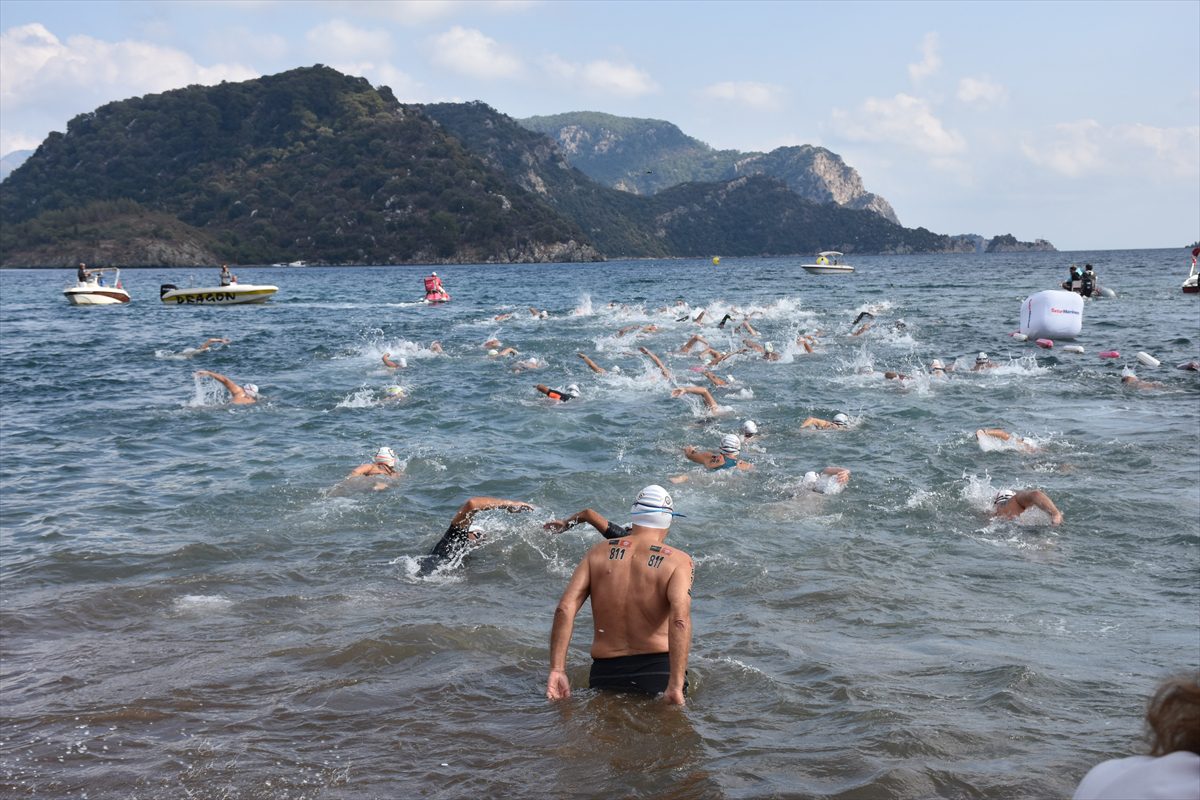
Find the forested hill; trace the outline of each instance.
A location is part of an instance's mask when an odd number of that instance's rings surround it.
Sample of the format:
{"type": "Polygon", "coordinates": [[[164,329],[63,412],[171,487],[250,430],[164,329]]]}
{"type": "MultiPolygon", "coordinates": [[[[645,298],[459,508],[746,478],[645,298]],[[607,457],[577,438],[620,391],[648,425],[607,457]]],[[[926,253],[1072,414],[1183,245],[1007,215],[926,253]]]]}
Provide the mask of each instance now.
{"type": "Polygon", "coordinates": [[[126,263],[192,263],[197,260],[263,263],[301,259],[326,263],[385,263],[459,261],[577,260],[598,257],[578,227],[469,153],[415,107],[400,104],[387,88],[373,89],[368,82],[320,65],[244,82],[189,88],[112,103],[70,121],[66,134],[54,133],[0,187],[0,263],[7,265],[101,260],[95,252],[126,263]],[[185,237],[195,246],[172,248],[185,237]],[[138,243],[125,251],[121,241],[138,243]]]}
{"type": "Polygon", "coordinates": [[[388,90],[320,65],[244,82],[184,89],[112,103],[71,120],[65,134],[53,133],[0,187],[0,264],[8,266],[67,266],[76,262],[172,265],[305,261],[330,264],[457,263],[588,260],[609,257],[795,254],[830,248],[850,252],[934,252],[960,249],[960,243],[922,229],[908,230],[875,214],[803,200],[778,180],[761,176],[681,185],[647,198],[604,187],[569,165],[553,142],[481,103],[401,105],[388,90]]]}

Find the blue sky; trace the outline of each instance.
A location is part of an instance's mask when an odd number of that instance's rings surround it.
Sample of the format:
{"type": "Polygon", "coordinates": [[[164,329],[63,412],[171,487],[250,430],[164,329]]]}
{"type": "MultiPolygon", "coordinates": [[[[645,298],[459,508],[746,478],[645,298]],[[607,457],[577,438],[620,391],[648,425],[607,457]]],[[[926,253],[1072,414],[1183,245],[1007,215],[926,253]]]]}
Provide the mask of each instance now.
{"type": "Polygon", "coordinates": [[[1200,2],[675,2],[399,1],[175,0],[171,2],[89,2],[4,0],[0,5],[0,154],[36,146],[48,132],[102,103],[193,84],[246,79],[320,62],[393,88],[399,100],[413,102],[481,100],[512,117],[585,110],[666,120],[714,147],[752,151],[805,143],[828,147],[859,171],[867,188],[890,200],[903,224],[944,233],[1013,234],[1021,239],[1047,238],[1062,250],[1186,246],[1200,234],[1200,2]]]}

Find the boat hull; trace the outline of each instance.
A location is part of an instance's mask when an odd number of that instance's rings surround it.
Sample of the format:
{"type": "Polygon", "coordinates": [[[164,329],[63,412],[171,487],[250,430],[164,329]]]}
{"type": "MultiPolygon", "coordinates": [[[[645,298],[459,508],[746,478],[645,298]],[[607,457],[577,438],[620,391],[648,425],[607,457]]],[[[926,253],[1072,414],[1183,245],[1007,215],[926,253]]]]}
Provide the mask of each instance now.
{"type": "Polygon", "coordinates": [[[846,274],[854,272],[854,267],[845,265],[809,265],[801,265],[803,269],[813,274],[846,274]]]}
{"type": "Polygon", "coordinates": [[[101,305],[114,305],[130,303],[130,295],[124,289],[105,287],[101,288],[66,288],[63,293],[70,305],[80,306],[101,305]]]}
{"type": "Polygon", "coordinates": [[[185,305],[225,306],[264,303],[279,290],[277,286],[242,284],[220,287],[163,288],[160,297],[162,303],[170,306],[185,305]]]}

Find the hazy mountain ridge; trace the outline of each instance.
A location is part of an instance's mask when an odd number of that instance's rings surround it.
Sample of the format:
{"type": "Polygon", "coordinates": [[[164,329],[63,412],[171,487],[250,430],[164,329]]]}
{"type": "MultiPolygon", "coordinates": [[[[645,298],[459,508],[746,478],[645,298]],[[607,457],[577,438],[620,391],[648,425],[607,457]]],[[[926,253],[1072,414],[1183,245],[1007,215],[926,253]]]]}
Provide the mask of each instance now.
{"type": "Polygon", "coordinates": [[[745,175],[766,175],[780,179],[803,199],[871,211],[894,223],[901,224],[887,200],[866,191],[860,175],[834,152],[810,145],[777,148],[769,153],[718,150],[682,132],[676,125],[662,120],[619,117],[597,112],[572,112],[517,120],[520,124],[555,139],[570,163],[603,184],[638,194],[652,194],[680,183],[729,180],[745,175]]]}

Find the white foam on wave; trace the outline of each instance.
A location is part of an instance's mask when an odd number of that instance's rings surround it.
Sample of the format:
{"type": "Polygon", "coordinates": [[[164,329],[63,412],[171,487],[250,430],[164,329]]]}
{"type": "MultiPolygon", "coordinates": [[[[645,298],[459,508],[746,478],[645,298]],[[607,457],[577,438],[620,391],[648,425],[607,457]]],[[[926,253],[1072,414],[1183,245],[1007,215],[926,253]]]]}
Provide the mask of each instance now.
{"type": "Polygon", "coordinates": [[[910,509],[925,508],[934,508],[937,495],[935,492],[925,489],[916,489],[905,500],[905,507],[910,509]]]}
{"type": "Polygon", "coordinates": [[[220,595],[185,595],[175,599],[172,605],[173,612],[177,614],[185,614],[202,616],[224,612],[234,604],[232,600],[220,595]]]}
{"type": "Polygon", "coordinates": [[[194,408],[226,405],[229,399],[227,390],[216,380],[204,377],[193,375],[194,385],[192,397],[184,403],[184,406],[194,408]]]}
{"type": "Polygon", "coordinates": [[[372,408],[380,406],[382,402],[377,395],[375,389],[367,387],[363,387],[353,392],[345,397],[336,404],[335,408],[351,408],[355,409],[366,408],[372,408]]]}
{"type": "Polygon", "coordinates": [[[584,316],[592,316],[594,313],[591,294],[583,294],[580,298],[574,308],[569,312],[569,316],[577,317],[584,316]]]}

